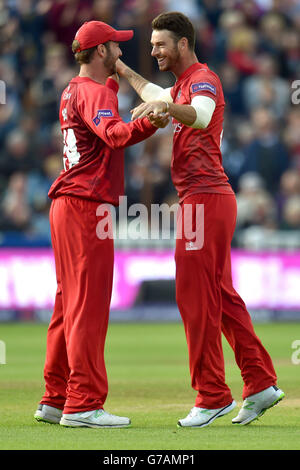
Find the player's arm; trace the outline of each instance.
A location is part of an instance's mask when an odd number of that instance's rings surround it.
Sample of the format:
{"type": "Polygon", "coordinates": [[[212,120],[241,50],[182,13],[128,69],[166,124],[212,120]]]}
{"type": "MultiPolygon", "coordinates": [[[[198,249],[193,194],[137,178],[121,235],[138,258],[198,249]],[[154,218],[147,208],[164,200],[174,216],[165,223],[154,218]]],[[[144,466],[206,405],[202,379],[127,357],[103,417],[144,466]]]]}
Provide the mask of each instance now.
{"type": "MultiPolygon", "coordinates": [[[[147,116],[133,122],[125,123],[118,114],[118,104],[117,97],[118,85],[116,81],[110,78],[106,81],[106,86],[99,90],[96,95],[92,96],[87,91],[83,92],[78,103],[78,109],[83,119],[90,129],[104,141],[110,148],[117,149],[121,149],[139,142],[154,134],[158,127],[164,127],[156,123],[151,123],[147,116]]],[[[160,121],[164,120],[166,126],[168,119],[160,117],[160,121]]]]}
{"type": "Polygon", "coordinates": [[[140,97],[144,102],[151,102],[157,100],[162,100],[172,104],[173,100],[171,94],[171,88],[167,88],[165,89],[147,80],[130,68],[124,63],[119,58],[116,63],[117,71],[120,76],[126,79],[140,97]]]}
{"type": "Polygon", "coordinates": [[[207,96],[197,95],[192,100],[190,105],[184,104],[169,103],[164,101],[156,101],[147,103],[143,103],[132,111],[132,119],[142,118],[145,116],[149,115],[152,123],[155,123],[156,117],[164,113],[172,117],[179,122],[180,122],[189,127],[203,129],[209,125],[216,105],[215,101],[207,96]]]}

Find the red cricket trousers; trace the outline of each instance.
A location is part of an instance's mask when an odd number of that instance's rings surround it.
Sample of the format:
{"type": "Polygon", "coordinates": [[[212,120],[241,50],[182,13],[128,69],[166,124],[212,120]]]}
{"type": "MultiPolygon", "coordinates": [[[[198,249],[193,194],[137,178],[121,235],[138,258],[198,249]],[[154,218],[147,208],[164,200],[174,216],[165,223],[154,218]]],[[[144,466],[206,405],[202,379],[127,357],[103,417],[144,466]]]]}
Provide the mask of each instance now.
{"type": "Polygon", "coordinates": [[[185,329],[189,355],[189,361],[192,387],[198,392],[194,406],[213,409],[228,405],[233,399],[230,390],[225,381],[224,361],[222,347],[222,331],[232,348],[244,382],[243,399],[268,387],[276,384],[277,377],[270,357],[255,333],[250,316],[243,301],[233,287],[231,273],[231,243],[235,228],[237,211],[235,196],[211,193],[200,193],[186,198],[178,211],[176,250],[175,254],[176,268],[176,299],[185,329]]]}
{"type": "Polygon", "coordinates": [[[53,314],[48,328],[46,357],[44,370],[45,390],[41,403],[61,409],[66,413],[73,413],[103,408],[108,390],[104,353],[105,342],[108,324],[113,278],[114,248],[112,238],[99,239],[96,233],[97,219],[96,210],[100,203],[72,197],[60,197],[52,201],[50,212],[51,237],[55,259],[57,282],[57,290],[53,314]]]}

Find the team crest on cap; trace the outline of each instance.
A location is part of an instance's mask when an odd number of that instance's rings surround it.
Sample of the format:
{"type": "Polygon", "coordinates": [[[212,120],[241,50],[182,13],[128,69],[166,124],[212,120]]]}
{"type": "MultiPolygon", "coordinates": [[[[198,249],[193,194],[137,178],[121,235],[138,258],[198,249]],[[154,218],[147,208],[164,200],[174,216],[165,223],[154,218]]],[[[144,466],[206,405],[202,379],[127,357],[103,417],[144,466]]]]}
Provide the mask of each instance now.
{"type": "Polygon", "coordinates": [[[112,110],[108,109],[103,109],[105,110],[98,110],[97,114],[93,119],[94,124],[97,126],[98,126],[100,122],[102,117],[113,117],[113,115],[112,110]]]}

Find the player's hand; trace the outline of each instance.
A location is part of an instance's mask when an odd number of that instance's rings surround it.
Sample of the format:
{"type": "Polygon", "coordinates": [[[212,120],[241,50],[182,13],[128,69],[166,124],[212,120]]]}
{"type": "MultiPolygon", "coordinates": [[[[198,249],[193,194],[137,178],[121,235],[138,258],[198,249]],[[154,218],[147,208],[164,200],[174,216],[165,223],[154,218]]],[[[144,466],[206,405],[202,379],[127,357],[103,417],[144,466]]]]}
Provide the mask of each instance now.
{"type": "Polygon", "coordinates": [[[154,117],[154,114],[150,113],[151,114],[147,115],[148,118],[151,123],[152,124],[157,127],[160,128],[165,128],[169,123],[170,122],[169,117],[170,117],[168,113],[165,113],[159,114],[154,117]]]}
{"type": "Polygon", "coordinates": [[[121,77],[124,76],[125,70],[127,66],[126,65],[122,60],[118,59],[116,62],[116,68],[117,72],[121,77]]]}
{"type": "Polygon", "coordinates": [[[152,114],[155,119],[159,114],[167,114],[166,112],[168,107],[166,102],[160,101],[156,101],[154,102],[143,103],[138,106],[129,112],[133,113],[132,114],[131,120],[134,120],[138,118],[142,118],[151,114],[152,114]]]}

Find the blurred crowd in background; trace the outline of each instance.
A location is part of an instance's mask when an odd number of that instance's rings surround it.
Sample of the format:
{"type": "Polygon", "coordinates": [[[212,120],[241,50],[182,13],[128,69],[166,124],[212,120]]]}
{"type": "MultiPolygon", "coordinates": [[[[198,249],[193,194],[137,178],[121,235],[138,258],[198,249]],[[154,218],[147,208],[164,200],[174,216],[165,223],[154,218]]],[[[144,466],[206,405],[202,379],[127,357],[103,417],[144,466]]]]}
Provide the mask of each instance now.
{"type": "MultiPolygon", "coordinates": [[[[192,20],[197,34],[196,51],[199,62],[205,62],[221,77],[226,103],[224,134],[222,143],[223,165],[237,196],[238,208],[237,233],[256,227],[272,231],[300,231],[300,104],[293,103],[292,94],[300,101],[300,0],[75,0],[0,0],[0,79],[6,84],[6,104],[0,104],[0,246],[29,244],[40,245],[50,243],[48,215],[50,203],[47,194],[50,186],[62,169],[62,136],[58,119],[60,95],[70,79],[79,72],[71,51],[71,44],[77,30],[83,22],[94,19],[104,21],[117,28],[135,30],[134,39],[121,45],[124,61],[148,79],[164,87],[174,85],[174,77],[168,73],[159,73],[155,61],[150,54],[151,20],[162,11],[182,11],[192,20]],[[298,80],[299,94],[293,87],[298,80]]],[[[126,149],[126,191],[128,205],[139,202],[146,205],[177,202],[177,196],[170,177],[170,161],[172,145],[172,126],[168,125],[145,142],[126,149]]],[[[125,81],[120,80],[119,111],[125,121],[130,121],[130,110],[141,101],[125,81]]]]}

